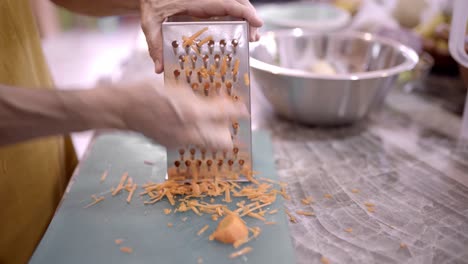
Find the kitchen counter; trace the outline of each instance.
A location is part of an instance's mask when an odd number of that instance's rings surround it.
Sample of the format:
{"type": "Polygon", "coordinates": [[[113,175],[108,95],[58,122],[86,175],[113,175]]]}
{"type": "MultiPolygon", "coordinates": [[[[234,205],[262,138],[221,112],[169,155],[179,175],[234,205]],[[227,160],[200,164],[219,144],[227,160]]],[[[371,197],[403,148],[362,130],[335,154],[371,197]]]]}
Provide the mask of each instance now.
{"type": "MultiPolygon", "coordinates": [[[[285,205],[292,211],[300,209],[311,209],[317,214],[314,218],[298,216],[298,223],[289,225],[298,263],[321,263],[321,258],[325,257],[332,263],[468,263],[468,152],[455,143],[461,124],[461,118],[444,109],[437,99],[428,100],[415,93],[407,93],[395,88],[387,99],[385,106],[361,123],[346,127],[330,128],[307,127],[280,119],[274,116],[252,80],[252,115],[253,129],[265,129],[271,131],[275,152],[275,162],[281,179],[289,183],[288,190],[293,199],[285,205]],[[310,205],[302,205],[300,200],[308,196],[312,196],[315,202],[310,205]]],[[[151,76],[153,67],[144,50],[136,51],[124,65],[118,79],[135,79],[151,76]]]]}

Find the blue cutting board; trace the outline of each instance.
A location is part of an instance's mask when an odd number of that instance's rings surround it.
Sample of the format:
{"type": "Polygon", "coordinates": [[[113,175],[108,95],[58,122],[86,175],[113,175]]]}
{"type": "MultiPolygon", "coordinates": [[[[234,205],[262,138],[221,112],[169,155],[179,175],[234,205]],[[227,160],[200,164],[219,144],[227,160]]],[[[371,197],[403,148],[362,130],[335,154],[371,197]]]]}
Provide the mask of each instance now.
{"type": "MultiPolygon", "coordinates": [[[[165,215],[162,209],[171,207],[167,200],[151,205],[144,205],[138,190],[131,203],[126,203],[127,192],[111,198],[110,188],[117,185],[123,173],[127,171],[137,184],[141,184],[150,181],[163,181],[166,172],[165,149],[152,143],[143,137],[120,133],[99,136],[93,143],[90,149],[76,171],[68,190],[46,233],[29,263],[65,263],[69,264],[98,263],[165,263],[197,263],[197,258],[202,257],[204,263],[256,263],[281,264],[296,263],[288,230],[287,218],[281,209],[279,214],[267,215],[267,220],[277,222],[277,225],[266,225],[257,219],[245,218],[248,225],[261,227],[262,233],[257,239],[249,243],[254,250],[245,256],[233,260],[227,256],[236,250],[231,246],[208,240],[208,236],[214,231],[218,222],[212,221],[208,215],[197,216],[191,212],[165,215]],[[89,203],[93,194],[103,195],[107,198],[96,206],[82,208],[89,203]],[[113,242],[117,239],[124,239],[122,246],[133,247],[133,253],[129,254],[121,252],[118,245],[113,242]],[[206,224],[210,225],[209,230],[199,237],[196,233],[206,224]],[[101,174],[108,168],[109,173],[105,181],[100,183],[101,174]],[[168,222],[174,223],[172,229],[167,226],[168,222]],[[183,217],[189,217],[186,222],[181,221],[183,217]],[[143,163],[150,160],[154,165],[143,163]]],[[[274,167],[273,151],[269,135],[265,132],[253,132],[254,170],[261,172],[261,177],[278,179],[274,167]]],[[[282,199],[278,199],[270,208],[282,208],[282,199]]],[[[235,199],[229,206],[235,208],[235,199]]]]}

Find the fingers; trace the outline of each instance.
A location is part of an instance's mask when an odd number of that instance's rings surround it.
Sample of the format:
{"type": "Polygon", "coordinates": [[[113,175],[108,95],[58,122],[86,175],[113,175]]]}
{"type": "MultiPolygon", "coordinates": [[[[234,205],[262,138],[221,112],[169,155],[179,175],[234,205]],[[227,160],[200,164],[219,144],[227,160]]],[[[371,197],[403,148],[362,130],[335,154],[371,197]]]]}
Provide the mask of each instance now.
{"type": "Polygon", "coordinates": [[[259,16],[258,16],[254,7],[248,0],[236,0],[236,1],[245,6],[248,7],[249,11],[249,12],[253,13],[256,18],[261,22],[260,25],[258,25],[254,24],[249,21],[249,33],[250,33],[249,37],[250,41],[258,41],[259,39],[259,35],[257,31],[259,26],[260,28],[263,24],[263,22],[259,16]]]}
{"type": "Polygon", "coordinates": [[[227,120],[245,118],[249,116],[249,113],[247,108],[244,104],[239,102],[235,103],[228,99],[224,98],[222,99],[218,99],[210,101],[204,102],[200,105],[200,112],[202,110],[203,120],[214,121],[219,121],[224,122],[227,120]]]}
{"type": "Polygon", "coordinates": [[[242,17],[246,19],[252,27],[256,27],[257,28],[262,26],[263,25],[263,21],[261,19],[257,14],[255,9],[251,3],[247,0],[236,0],[236,2],[242,7],[237,10],[233,9],[232,11],[229,11],[231,16],[232,15],[238,17],[242,17]],[[238,14],[231,14],[231,12],[234,12],[238,14]]]}
{"type": "Polygon", "coordinates": [[[153,18],[149,12],[142,8],[142,29],[145,35],[150,55],[155,65],[155,72],[160,74],[163,70],[163,58],[162,41],[162,37],[161,22],[153,18]]]}
{"type": "Polygon", "coordinates": [[[260,37],[257,30],[258,30],[257,28],[250,26],[249,29],[249,41],[253,42],[258,41],[260,37]]]}
{"type": "Polygon", "coordinates": [[[201,139],[203,145],[210,149],[233,149],[233,144],[231,138],[231,134],[229,128],[227,124],[212,125],[204,124],[199,130],[199,135],[201,139]]]}

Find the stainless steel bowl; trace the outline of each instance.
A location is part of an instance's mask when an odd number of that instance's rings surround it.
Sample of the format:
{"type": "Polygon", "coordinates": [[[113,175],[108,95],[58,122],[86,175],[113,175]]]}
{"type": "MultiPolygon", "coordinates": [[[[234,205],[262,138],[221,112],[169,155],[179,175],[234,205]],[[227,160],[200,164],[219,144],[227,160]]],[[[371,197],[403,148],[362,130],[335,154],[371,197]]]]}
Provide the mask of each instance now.
{"type": "Polygon", "coordinates": [[[261,40],[251,46],[250,57],[250,64],[254,79],[270,103],[278,114],[289,119],[312,125],[335,125],[348,124],[364,118],[373,107],[380,105],[391,87],[395,84],[398,74],[412,69],[418,61],[418,56],[415,51],[397,42],[367,33],[346,32],[325,34],[305,32],[297,28],[292,30],[269,32],[262,36],[261,40]],[[308,70],[317,59],[327,61],[336,70],[336,74],[318,74],[308,70]]]}

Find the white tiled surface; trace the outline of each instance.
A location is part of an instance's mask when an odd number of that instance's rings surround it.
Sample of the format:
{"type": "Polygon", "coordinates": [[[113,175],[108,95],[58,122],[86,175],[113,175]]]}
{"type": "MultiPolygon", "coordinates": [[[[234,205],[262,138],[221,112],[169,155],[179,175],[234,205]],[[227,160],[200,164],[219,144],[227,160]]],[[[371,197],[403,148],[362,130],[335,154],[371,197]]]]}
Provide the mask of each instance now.
{"type": "MultiPolygon", "coordinates": [[[[62,89],[84,89],[91,88],[99,79],[110,75],[117,70],[124,59],[129,56],[136,43],[135,41],[139,31],[139,25],[130,25],[111,32],[83,31],[74,31],[61,34],[56,37],[43,40],[43,49],[56,85],[62,89]]],[[[81,158],[92,136],[92,131],[71,134],[78,156],[81,158]]]]}

